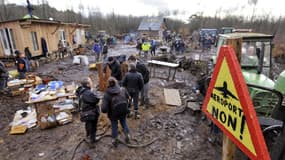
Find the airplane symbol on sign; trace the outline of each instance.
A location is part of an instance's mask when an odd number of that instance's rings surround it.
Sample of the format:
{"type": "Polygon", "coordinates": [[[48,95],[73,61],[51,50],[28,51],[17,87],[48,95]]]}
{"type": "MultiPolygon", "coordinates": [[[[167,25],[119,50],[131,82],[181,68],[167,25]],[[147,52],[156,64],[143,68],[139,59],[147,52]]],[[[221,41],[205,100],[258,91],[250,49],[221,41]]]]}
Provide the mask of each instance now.
{"type": "Polygon", "coordinates": [[[225,98],[229,98],[229,96],[233,98],[234,99],[238,100],[238,98],[227,89],[227,82],[225,81],[224,80],[223,85],[222,87],[214,87],[215,89],[221,92],[222,92],[223,97],[225,98]]]}

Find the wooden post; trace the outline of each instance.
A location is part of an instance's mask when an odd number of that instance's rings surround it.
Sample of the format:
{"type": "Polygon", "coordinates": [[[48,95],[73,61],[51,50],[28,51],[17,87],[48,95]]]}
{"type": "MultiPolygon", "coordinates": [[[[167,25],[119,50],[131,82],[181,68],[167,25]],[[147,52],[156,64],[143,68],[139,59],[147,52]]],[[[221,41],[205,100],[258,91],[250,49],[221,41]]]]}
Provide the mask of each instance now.
{"type": "MultiPolygon", "coordinates": [[[[227,135],[223,134],[223,145],[222,160],[234,160],[235,158],[236,147],[234,143],[231,141],[227,135]]],[[[228,39],[226,43],[227,45],[231,45],[234,49],[239,62],[241,62],[241,55],[242,39],[240,38],[236,38],[238,39],[228,39]]]]}
{"type": "Polygon", "coordinates": [[[121,64],[122,77],[126,76],[125,75],[128,71],[128,65],[126,61],[121,64]]]}
{"type": "Polygon", "coordinates": [[[238,38],[234,39],[227,39],[227,40],[226,44],[229,45],[231,45],[234,49],[239,62],[241,62],[241,57],[242,43],[242,38],[238,38]]]}
{"type": "Polygon", "coordinates": [[[103,67],[103,63],[97,63],[96,66],[98,72],[99,80],[99,90],[102,91],[104,90],[104,78],[103,67]]]}
{"type": "Polygon", "coordinates": [[[236,147],[235,145],[229,138],[226,134],[223,134],[223,151],[222,160],[232,160],[236,159],[233,157],[235,157],[236,147]]]}
{"type": "Polygon", "coordinates": [[[108,79],[111,75],[111,71],[108,65],[107,64],[106,73],[103,72],[103,63],[101,62],[97,63],[96,66],[98,71],[99,81],[99,90],[101,91],[105,91],[105,90],[107,87],[107,81],[108,79]]]}

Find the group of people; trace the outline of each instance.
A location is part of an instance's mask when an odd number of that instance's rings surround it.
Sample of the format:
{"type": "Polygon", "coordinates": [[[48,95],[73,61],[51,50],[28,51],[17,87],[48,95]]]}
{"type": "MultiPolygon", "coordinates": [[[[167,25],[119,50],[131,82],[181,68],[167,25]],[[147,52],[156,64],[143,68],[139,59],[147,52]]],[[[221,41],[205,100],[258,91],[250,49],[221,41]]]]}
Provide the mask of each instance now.
{"type": "Polygon", "coordinates": [[[116,147],[118,144],[118,121],[122,125],[123,131],[125,135],[125,140],[128,144],[130,140],[129,129],[127,123],[127,117],[133,117],[136,119],[140,119],[139,108],[139,94],[141,101],[141,106],[144,105],[146,109],[149,104],[148,90],[149,86],[149,72],[147,67],[142,63],[138,61],[136,57],[132,55],[128,59],[128,71],[123,78],[121,71],[121,67],[118,61],[113,57],[109,57],[107,64],[111,71],[111,76],[108,80],[107,84],[107,88],[104,94],[101,105],[101,110],[98,105],[99,99],[97,95],[91,91],[92,82],[90,78],[84,78],[82,82],[80,87],[76,91],[76,93],[79,98],[79,102],[81,110],[80,116],[82,121],[85,122],[85,127],[88,141],[91,143],[96,143],[96,135],[97,125],[98,119],[100,115],[100,111],[107,114],[109,119],[110,119],[112,131],[112,144],[116,147]],[[131,109],[133,105],[133,113],[131,109]]]}
{"type": "Polygon", "coordinates": [[[171,51],[176,53],[179,54],[183,54],[185,50],[185,42],[180,38],[173,40],[171,46],[171,51]]]}
{"type": "Polygon", "coordinates": [[[99,63],[101,55],[104,56],[102,57],[104,61],[105,60],[107,56],[108,51],[108,47],[107,42],[103,41],[95,40],[94,43],[93,47],[93,51],[95,55],[95,59],[97,63],[98,61],[99,63]]]}
{"type": "MultiPolygon", "coordinates": [[[[16,57],[16,61],[15,61],[18,73],[18,78],[21,79],[25,79],[26,77],[26,73],[31,71],[30,67],[29,56],[30,55],[26,55],[27,52],[24,53],[19,51],[20,50],[16,50],[15,53],[16,57]]],[[[9,73],[5,65],[1,60],[0,62],[0,94],[8,94],[9,90],[7,87],[8,80],[9,76],[9,73]]]]}
{"type": "Polygon", "coordinates": [[[64,42],[61,40],[59,40],[58,45],[58,53],[57,57],[59,58],[63,58],[67,55],[72,56],[70,57],[74,56],[72,54],[72,48],[69,43],[70,42],[64,42]]]}
{"type": "Polygon", "coordinates": [[[155,56],[157,45],[156,41],[154,39],[150,41],[145,40],[147,39],[141,38],[143,39],[137,39],[137,45],[136,47],[139,52],[140,57],[142,52],[143,54],[144,55],[142,56],[147,57],[150,51],[151,56],[155,56]]]}

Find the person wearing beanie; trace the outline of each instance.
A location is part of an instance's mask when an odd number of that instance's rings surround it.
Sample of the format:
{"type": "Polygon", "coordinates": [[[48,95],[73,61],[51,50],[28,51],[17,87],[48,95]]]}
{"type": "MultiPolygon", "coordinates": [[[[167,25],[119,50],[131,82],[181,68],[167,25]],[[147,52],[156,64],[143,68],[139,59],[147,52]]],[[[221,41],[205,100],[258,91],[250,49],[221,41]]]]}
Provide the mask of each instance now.
{"type": "Polygon", "coordinates": [[[135,117],[136,119],[140,118],[138,110],[138,103],[139,93],[143,88],[143,86],[144,84],[142,75],[136,70],[136,66],[134,63],[130,63],[129,66],[129,71],[125,76],[122,83],[122,86],[125,87],[131,98],[131,99],[133,102],[135,117]]]}
{"type": "Polygon", "coordinates": [[[148,68],[147,69],[146,65],[139,61],[137,59],[134,55],[131,55],[128,59],[128,63],[132,63],[136,64],[136,69],[140,74],[141,72],[142,78],[143,76],[144,85],[142,91],[141,90],[141,95],[140,99],[141,105],[145,105],[145,108],[148,108],[149,102],[149,98],[148,94],[149,88],[149,73],[150,75],[148,68]]]}
{"type": "MultiPolygon", "coordinates": [[[[109,67],[111,71],[111,76],[115,78],[116,78],[116,79],[119,83],[120,84],[121,79],[122,81],[122,74],[121,67],[118,61],[113,57],[108,57],[108,61],[107,64],[109,67]]],[[[104,68],[104,71],[106,71],[106,68],[104,68]]]]}

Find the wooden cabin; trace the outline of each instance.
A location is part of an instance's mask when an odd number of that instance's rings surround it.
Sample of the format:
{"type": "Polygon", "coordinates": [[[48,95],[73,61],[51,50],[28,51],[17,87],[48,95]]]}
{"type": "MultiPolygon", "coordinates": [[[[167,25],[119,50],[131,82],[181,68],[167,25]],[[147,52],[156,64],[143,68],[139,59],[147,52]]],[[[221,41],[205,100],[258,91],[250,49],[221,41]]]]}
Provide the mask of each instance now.
{"type": "Polygon", "coordinates": [[[138,32],[140,33],[140,37],[148,37],[152,39],[162,40],[163,38],[163,32],[166,28],[165,19],[162,17],[145,17],[141,22],[138,28],[138,32]]]}
{"type": "Polygon", "coordinates": [[[71,23],[67,23],[59,21],[39,19],[21,19],[17,20],[13,20],[0,22],[0,58],[4,58],[13,57],[15,49],[23,52],[26,47],[28,47],[33,57],[43,55],[43,50],[44,48],[48,50],[48,53],[56,52],[58,50],[58,46],[59,40],[63,46],[66,46],[67,42],[72,46],[76,46],[80,44],[84,44],[86,42],[85,35],[85,30],[90,27],[90,25],[84,24],[71,23]]]}

